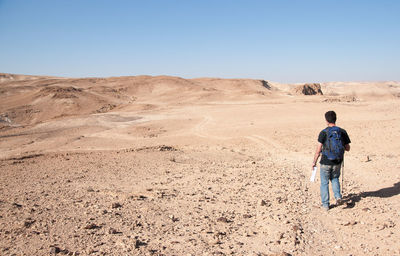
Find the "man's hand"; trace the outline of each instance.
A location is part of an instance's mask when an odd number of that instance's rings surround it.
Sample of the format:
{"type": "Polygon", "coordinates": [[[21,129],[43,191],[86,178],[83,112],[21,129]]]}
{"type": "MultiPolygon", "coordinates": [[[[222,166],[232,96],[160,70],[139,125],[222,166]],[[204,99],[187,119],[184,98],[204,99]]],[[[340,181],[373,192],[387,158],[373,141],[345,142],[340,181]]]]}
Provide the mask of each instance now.
{"type": "Polygon", "coordinates": [[[319,157],[322,150],[323,145],[322,143],[318,143],[314,157],[313,163],[312,164],[312,168],[314,168],[315,167],[319,157]]]}

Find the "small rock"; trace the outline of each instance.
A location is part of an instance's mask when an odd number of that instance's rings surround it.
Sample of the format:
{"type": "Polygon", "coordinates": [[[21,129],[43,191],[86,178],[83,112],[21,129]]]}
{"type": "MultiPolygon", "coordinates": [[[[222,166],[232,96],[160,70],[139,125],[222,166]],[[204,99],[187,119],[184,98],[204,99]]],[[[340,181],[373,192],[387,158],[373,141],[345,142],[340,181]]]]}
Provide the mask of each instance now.
{"type": "Polygon", "coordinates": [[[179,220],[179,219],[173,215],[169,215],[169,218],[174,222],[180,221],[179,220]]]}
{"type": "Polygon", "coordinates": [[[226,236],[226,232],[219,231],[214,234],[217,236],[221,236],[219,237],[226,236]]]}
{"type": "Polygon", "coordinates": [[[282,203],[286,202],[288,200],[285,198],[283,198],[280,196],[276,198],[277,202],[281,204],[282,203]]]}
{"type": "Polygon", "coordinates": [[[100,226],[99,226],[93,223],[87,225],[83,228],[86,229],[98,229],[102,227],[100,226]]]}
{"type": "Polygon", "coordinates": [[[143,195],[139,195],[137,199],[138,200],[143,200],[147,199],[147,197],[143,195]]]}
{"type": "Polygon", "coordinates": [[[233,221],[228,220],[226,217],[220,217],[216,220],[219,222],[228,223],[233,221]]]}
{"type": "Polygon", "coordinates": [[[57,254],[61,252],[61,249],[58,247],[51,247],[50,250],[50,254],[57,254]]]}
{"type": "Polygon", "coordinates": [[[301,232],[301,227],[297,225],[293,225],[292,227],[293,231],[294,231],[296,232],[300,230],[301,232]]]}
{"type": "Polygon", "coordinates": [[[139,240],[140,239],[136,239],[135,244],[135,248],[137,249],[141,246],[145,246],[148,244],[144,242],[139,240]]]}
{"type": "Polygon", "coordinates": [[[15,203],[11,204],[17,208],[22,208],[22,205],[14,202],[15,203]]]}
{"type": "Polygon", "coordinates": [[[245,214],[244,213],[243,218],[251,218],[253,216],[249,214],[245,214]]]}
{"type": "Polygon", "coordinates": [[[349,226],[350,224],[350,222],[348,221],[344,221],[346,222],[339,223],[344,226],[349,226]]]}
{"type": "Polygon", "coordinates": [[[356,222],[358,221],[346,221],[342,223],[340,223],[344,226],[352,226],[358,223],[356,222]]]}
{"type": "Polygon", "coordinates": [[[109,230],[109,234],[120,234],[123,232],[120,232],[113,228],[110,228],[109,230]]]}
{"type": "Polygon", "coordinates": [[[269,254],[269,256],[291,256],[291,254],[284,252],[280,252],[282,253],[269,254]]]}
{"type": "Polygon", "coordinates": [[[121,208],[122,206],[120,203],[116,202],[112,204],[112,208],[114,209],[118,208],[121,208]]]}
{"type": "Polygon", "coordinates": [[[25,220],[23,225],[25,228],[29,228],[34,222],[35,224],[35,220],[30,219],[26,219],[28,220],[25,220]]]}
{"type": "Polygon", "coordinates": [[[159,151],[177,151],[177,149],[173,148],[175,147],[163,145],[159,147],[159,151]]]}

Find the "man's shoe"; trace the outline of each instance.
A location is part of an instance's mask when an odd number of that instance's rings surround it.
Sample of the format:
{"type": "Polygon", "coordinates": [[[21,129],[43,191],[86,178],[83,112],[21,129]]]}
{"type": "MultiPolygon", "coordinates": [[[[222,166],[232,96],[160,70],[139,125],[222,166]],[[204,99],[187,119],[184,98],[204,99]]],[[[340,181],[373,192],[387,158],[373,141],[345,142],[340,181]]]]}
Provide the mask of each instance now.
{"type": "Polygon", "coordinates": [[[343,199],[341,198],[337,199],[336,200],[336,204],[335,202],[336,206],[339,206],[343,204],[343,199]]]}
{"type": "Polygon", "coordinates": [[[325,211],[329,211],[329,206],[322,206],[322,209],[325,211]]]}

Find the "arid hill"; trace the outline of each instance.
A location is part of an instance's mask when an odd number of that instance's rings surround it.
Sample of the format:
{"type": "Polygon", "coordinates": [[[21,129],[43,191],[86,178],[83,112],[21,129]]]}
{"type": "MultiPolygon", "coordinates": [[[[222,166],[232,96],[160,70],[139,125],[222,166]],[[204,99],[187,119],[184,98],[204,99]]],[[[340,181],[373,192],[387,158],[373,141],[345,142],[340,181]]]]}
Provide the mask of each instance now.
{"type": "Polygon", "coordinates": [[[160,76],[156,77],[147,76],[127,77],[95,78],[74,79],[70,78],[56,78],[48,77],[1,74],[0,89],[0,115],[4,121],[6,116],[15,125],[22,125],[35,124],[49,120],[62,118],[67,116],[86,115],[107,112],[114,109],[132,108],[141,109],[146,109],[167,104],[195,104],[222,100],[227,101],[255,99],[261,99],[271,95],[271,88],[268,82],[261,80],[239,79],[213,79],[209,78],[199,79],[185,79],[177,77],[160,76]]]}
{"type": "MultiPolygon", "coordinates": [[[[322,95],[320,84],[286,85],[259,80],[243,79],[223,79],[211,78],[185,79],[177,77],[161,76],[154,77],[150,76],[117,77],[103,78],[83,78],[79,79],[6,74],[2,73],[0,77],[0,120],[2,127],[9,125],[31,125],[54,119],[59,119],[67,116],[86,115],[100,113],[127,108],[136,110],[160,107],[165,104],[170,105],[210,103],[216,102],[261,101],[273,99],[288,95],[292,92],[302,95],[322,95]]],[[[400,87],[398,82],[387,82],[383,83],[323,83],[323,90],[327,96],[327,101],[341,101],[351,96],[355,98],[393,98],[400,97],[400,87]]]]}

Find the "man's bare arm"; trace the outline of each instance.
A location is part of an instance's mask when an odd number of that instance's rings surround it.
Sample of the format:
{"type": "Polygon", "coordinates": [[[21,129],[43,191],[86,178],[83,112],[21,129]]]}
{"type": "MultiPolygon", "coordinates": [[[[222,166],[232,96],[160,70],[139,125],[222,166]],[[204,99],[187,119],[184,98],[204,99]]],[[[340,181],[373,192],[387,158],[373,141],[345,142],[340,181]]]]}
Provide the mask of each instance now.
{"type": "Polygon", "coordinates": [[[315,167],[317,163],[319,157],[322,150],[323,143],[322,145],[322,143],[318,143],[314,157],[313,163],[312,167],[315,167]]]}

